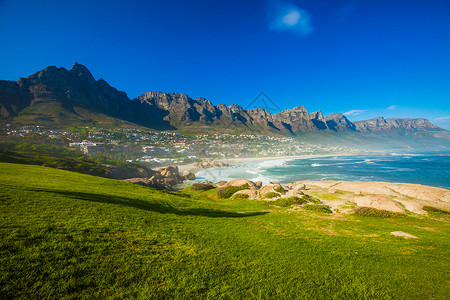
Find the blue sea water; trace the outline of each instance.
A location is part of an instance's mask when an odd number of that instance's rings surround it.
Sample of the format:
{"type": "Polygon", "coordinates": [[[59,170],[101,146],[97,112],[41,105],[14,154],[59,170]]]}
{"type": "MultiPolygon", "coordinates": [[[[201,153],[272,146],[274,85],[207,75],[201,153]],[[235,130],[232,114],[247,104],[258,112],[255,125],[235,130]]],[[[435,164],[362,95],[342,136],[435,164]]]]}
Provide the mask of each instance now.
{"type": "Polygon", "coordinates": [[[196,174],[197,178],[215,182],[223,180],[227,181],[238,178],[243,178],[254,181],[261,181],[265,184],[271,181],[287,183],[305,180],[315,180],[372,181],[411,183],[422,184],[450,189],[450,156],[439,154],[387,154],[385,155],[326,156],[318,157],[290,158],[250,161],[237,164],[231,167],[225,167],[202,170],[196,174]]]}

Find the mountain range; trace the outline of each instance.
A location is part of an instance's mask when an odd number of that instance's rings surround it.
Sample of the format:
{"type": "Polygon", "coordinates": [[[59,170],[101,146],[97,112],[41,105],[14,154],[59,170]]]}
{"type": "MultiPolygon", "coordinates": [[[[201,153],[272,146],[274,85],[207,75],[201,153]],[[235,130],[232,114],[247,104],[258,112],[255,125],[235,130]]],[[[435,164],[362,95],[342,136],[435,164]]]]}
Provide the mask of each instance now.
{"type": "Polygon", "coordinates": [[[208,100],[204,98],[193,99],[182,93],[148,92],[130,100],[125,93],[112,87],[104,79],[95,80],[90,71],[84,66],[75,62],[70,70],[60,67],[50,66],[28,77],[13,81],[0,80],[0,114],[1,120],[21,124],[37,124],[49,126],[68,126],[93,125],[112,126],[135,125],[161,130],[174,130],[190,133],[220,132],[227,133],[252,133],[294,136],[304,132],[317,131],[340,132],[393,132],[401,130],[437,132],[447,131],[434,125],[425,119],[385,119],[381,117],[363,121],[350,122],[342,113],[334,113],[324,116],[321,111],[309,113],[304,106],[300,106],[273,114],[264,108],[245,109],[237,104],[227,106],[223,104],[214,105],[208,100]]]}

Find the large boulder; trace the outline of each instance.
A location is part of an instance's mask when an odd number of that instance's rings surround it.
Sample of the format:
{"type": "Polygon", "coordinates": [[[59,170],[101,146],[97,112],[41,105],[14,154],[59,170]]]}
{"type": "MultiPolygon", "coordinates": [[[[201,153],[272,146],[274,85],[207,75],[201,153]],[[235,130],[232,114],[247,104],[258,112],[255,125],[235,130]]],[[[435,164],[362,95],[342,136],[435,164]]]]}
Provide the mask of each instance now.
{"type": "Polygon", "coordinates": [[[228,182],[220,186],[220,188],[225,188],[231,186],[236,187],[240,187],[246,184],[248,185],[248,189],[255,190],[257,190],[258,189],[255,183],[249,180],[243,179],[235,179],[233,180],[228,182]]]}
{"type": "Polygon", "coordinates": [[[162,168],[161,168],[157,170],[163,177],[176,177],[180,176],[178,167],[176,166],[170,166],[162,168]]]}
{"type": "Polygon", "coordinates": [[[195,174],[187,170],[185,170],[182,174],[182,178],[186,180],[195,180],[196,178],[195,174]]]}
{"type": "Polygon", "coordinates": [[[161,190],[169,189],[169,187],[160,182],[156,180],[155,181],[155,176],[150,177],[152,178],[135,178],[125,179],[124,181],[130,182],[131,183],[148,187],[156,189],[161,190]]]}

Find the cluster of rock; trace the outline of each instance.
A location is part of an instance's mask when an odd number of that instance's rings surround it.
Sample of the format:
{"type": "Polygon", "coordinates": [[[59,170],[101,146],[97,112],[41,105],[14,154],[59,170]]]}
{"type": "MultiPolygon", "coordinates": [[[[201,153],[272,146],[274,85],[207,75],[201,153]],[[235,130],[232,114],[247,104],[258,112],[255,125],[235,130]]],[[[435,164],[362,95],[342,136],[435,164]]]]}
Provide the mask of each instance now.
{"type": "Polygon", "coordinates": [[[244,186],[248,187],[248,188],[235,192],[232,197],[242,194],[247,195],[249,199],[257,199],[259,198],[269,200],[274,200],[277,198],[287,198],[295,196],[304,195],[302,191],[306,189],[306,185],[303,183],[294,183],[283,185],[274,182],[267,185],[263,186],[261,181],[254,182],[249,180],[243,179],[235,179],[228,182],[224,181],[218,182],[216,186],[219,189],[223,189],[229,187],[240,187],[244,186]],[[277,196],[271,198],[267,198],[268,195],[275,195],[276,194],[277,196]]]}
{"type": "Polygon", "coordinates": [[[250,199],[259,199],[271,201],[281,198],[298,197],[306,196],[311,198],[311,195],[322,204],[328,205],[333,211],[350,212],[357,207],[367,207],[399,213],[404,213],[407,211],[418,214],[428,214],[423,208],[426,206],[430,206],[448,211],[450,210],[450,190],[442,188],[421,185],[417,184],[397,183],[375,182],[353,182],[331,181],[301,181],[287,184],[273,183],[264,186],[259,182],[254,182],[243,179],[236,179],[229,182],[224,181],[217,183],[216,188],[221,189],[229,187],[241,187],[245,186],[245,188],[235,192],[230,198],[238,197],[241,193],[250,199]]]}
{"type": "Polygon", "coordinates": [[[221,161],[217,161],[210,159],[204,159],[200,161],[195,163],[194,162],[194,166],[201,168],[209,168],[220,167],[224,167],[231,166],[227,163],[225,163],[221,161]]]}
{"type": "Polygon", "coordinates": [[[125,181],[161,190],[166,189],[170,190],[171,189],[178,184],[186,180],[193,180],[196,178],[194,173],[186,170],[181,175],[177,166],[170,166],[162,168],[152,172],[154,172],[151,177],[139,178],[135,178],[125,179],[125,181]]]}

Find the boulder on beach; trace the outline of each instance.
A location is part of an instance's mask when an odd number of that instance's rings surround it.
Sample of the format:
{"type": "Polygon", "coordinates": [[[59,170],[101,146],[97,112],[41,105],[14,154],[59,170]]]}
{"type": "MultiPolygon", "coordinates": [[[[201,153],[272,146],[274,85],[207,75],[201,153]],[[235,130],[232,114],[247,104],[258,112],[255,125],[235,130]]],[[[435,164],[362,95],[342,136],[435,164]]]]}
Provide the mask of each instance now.
{"type": "Polygon", "coordinates": [[[209,159],[204,159],[204,160],[197,162],[194,165],[201,168],[205,168],[222,167],[228,166],[230,165],[221,161],[216,161],[209,159]]]}
{"type": "Polygon", "coordinates": [[[184,181],[187,177],[195,179],[195,175],[190,172],[188,173],[184,172],[183,174],[186,176],[182,176],[179,174],[179,170],[177,166],[170,166],[161,168],[154,172],[150,177],[144,178],[135,178],[125,179],[125,181],[158,189],[172,189],[176,185],[184,181]]]}
{"type": "Polygon", "coordinates": [[[182,177],[186,180],[195,180],[196,178],[195,174],[187,170],[186,170],[182,173],[182,177]]]}
{"type": "Polygon", "coordinates": [[[249,189],[253,190],[257,190],[258,189],[255,183],[249,180],[243,179],[234,179],[222,185],[221,185],[217,187],[224,188],[231,186],[236,187],[240,187],[246,184],[247,184],[249,189]]]}
{"type": "Polygon", "coordinates": [[[177,166],[170,166],[162,168],[161,168],[157,170],[163,177],[178,177],[179,175],[179,170],[177,166]]]}

